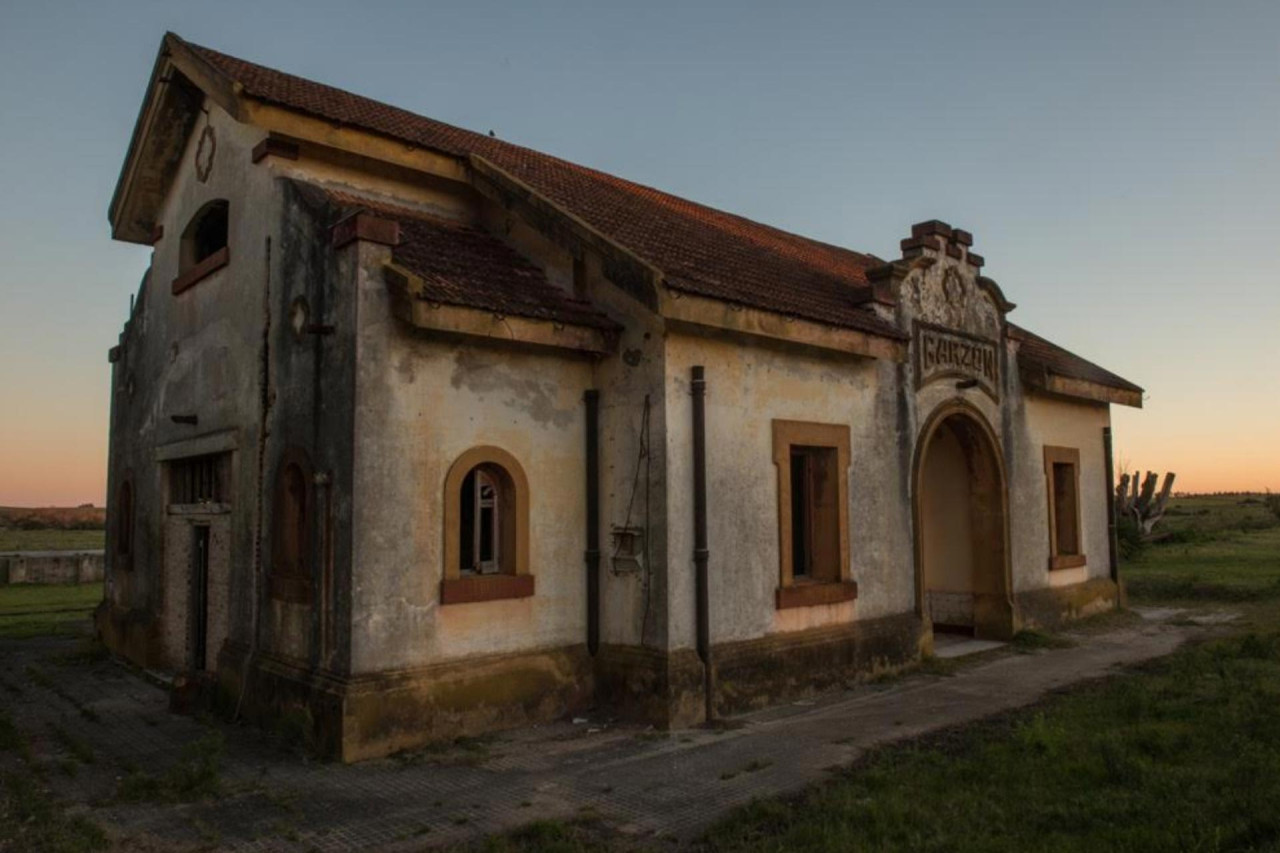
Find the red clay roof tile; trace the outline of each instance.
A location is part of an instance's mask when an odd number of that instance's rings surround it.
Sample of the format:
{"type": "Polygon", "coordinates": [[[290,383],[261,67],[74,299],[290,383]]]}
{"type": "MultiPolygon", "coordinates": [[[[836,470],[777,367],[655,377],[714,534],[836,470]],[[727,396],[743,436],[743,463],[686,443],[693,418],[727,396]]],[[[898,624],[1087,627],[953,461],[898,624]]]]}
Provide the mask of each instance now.
{"type": "Polygon", "coordinates": [[[392,261],[422,279],[424,288],[419,297],[427,301],[476,308],[507,316],[517,316],[614,331],[619,325],[588,303],[573,298],[548,281],[543,272],[497,238],[484,231],[408,209],[349,194],[325,190],[327,197],[347,211],[365,210],[400,224],[400,241],[392,250],[392,261]]]}
{"type": "Polygon", "coordinates": [[[1079,379],[1122,390],[1141,393],[1143,389],[1135,384],[1035,334],[1012,323],[1007,323],[1007,330],[1010,338],[1019,342],[1018,360],[1021,365],[1044,370],[1065,377],[1079,379]]]}
{"type": "Polygon", "coordinates": [[[379,102],[200,47],[187,45],[224,76],[239,83],[245,95],[336,122],[351,125],[460,157],[476,154],[498,166],[662,272],[668,285],[677,290],[901,340],[907,338],[900,330],[876,316],[866,304],[866,269],[880,262],[857,252],[801,237],[507,142],[462,129],[379,102]]]}

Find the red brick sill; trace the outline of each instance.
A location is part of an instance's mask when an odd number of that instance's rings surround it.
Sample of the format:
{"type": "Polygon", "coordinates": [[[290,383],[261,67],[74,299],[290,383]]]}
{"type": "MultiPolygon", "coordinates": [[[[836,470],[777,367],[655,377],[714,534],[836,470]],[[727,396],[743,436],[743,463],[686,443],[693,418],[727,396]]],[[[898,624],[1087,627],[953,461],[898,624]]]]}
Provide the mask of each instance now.
{"type": "Polygon", "coordinates": [[[779,587],[776,591],[776,609],[814,606],[822,604],[830,604],[853,600],[857,598],[857,583],[852,581],[841,581],[837,582],[799,582],[787,587],[779,587]]]}
{"type": "Polygon", "coordinates": [[[217,251],[183,273],[173,280],[171,289],[173,295],[177,295],[192,287],[229,263],[229,247],[225,246],[217,251]]]}
{"type": "Polygon", "coordinates": [[[1082,567],[1086,565],[1086,557],[1083,555],[1063,555],[1065,556],[1050,557],[1049,566],[1050,571],[1057,570],[1068,569],[1082,567]]]}
{"type": "Polygon", "coordinates": [[[479,575],[445,579],[441,583],[441,605],[448,605],[530,597],[534,594],[534,575],[500,575],[479,575]]]}

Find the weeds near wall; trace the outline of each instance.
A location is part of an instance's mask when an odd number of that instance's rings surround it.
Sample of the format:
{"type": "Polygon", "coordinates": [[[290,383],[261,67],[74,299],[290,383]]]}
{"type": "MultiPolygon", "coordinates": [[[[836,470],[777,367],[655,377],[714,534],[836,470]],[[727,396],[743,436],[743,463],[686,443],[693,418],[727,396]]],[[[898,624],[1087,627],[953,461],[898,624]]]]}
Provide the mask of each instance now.
{"type": "Polygon", "coordinates": [[[223,735],[218,730],[209,730],[200,738],[184,748],[177,762],[163,775],[156,776],[135,768],[121,782],[117,790],[116,800],[127,803],[144,803],[189,802],[218,796],[222,792],[221,767],[225,746],[223,735]]]}

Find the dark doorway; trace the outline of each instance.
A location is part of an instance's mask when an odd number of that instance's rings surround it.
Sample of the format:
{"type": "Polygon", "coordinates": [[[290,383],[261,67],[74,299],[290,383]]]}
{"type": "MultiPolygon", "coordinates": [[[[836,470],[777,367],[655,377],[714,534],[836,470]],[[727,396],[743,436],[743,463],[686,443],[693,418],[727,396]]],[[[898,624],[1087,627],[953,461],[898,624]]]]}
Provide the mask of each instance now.
{"type": "Polygon", "coordinates": [[[204,671],[208,669],[207,654],[210,527],[203,525],[193,526],[192,565],[192,643],[191,668],[195,671],[204,671]]]}

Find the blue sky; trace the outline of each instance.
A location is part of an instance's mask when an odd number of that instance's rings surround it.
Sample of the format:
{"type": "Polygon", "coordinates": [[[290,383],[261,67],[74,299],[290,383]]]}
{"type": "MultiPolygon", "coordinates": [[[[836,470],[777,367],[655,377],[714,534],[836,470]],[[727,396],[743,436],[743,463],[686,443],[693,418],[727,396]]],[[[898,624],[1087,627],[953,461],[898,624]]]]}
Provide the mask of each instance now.
{"type": "Polygon", "coordinates": [[[169,28],[189,40],[561,156],[808,236],[889,257],[913,222],[936,217],[972,231],[991,275],[1019,307],[1010,318],[1140,383],[1149,393],[1145,411],[1115,410],[1120,458],[1132,467],[1177,470],[1182,488],[1280,488],[1280,287],[1275,270],[1280,238],[1280,2],[755,4],[695,3],[19,3],[0,7],[0,278],[0,504],[102,502],[109,375],[107,360],[150,250],[111,242],[105,213],[161,36],[169,28]]]}

